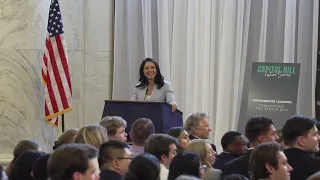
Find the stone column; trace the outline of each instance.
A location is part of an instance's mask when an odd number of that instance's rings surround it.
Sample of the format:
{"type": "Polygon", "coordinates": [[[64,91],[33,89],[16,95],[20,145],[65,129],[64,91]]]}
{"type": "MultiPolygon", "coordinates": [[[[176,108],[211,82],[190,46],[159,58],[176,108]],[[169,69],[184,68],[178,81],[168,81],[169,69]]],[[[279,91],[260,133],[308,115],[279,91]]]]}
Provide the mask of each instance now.
{"type": "Polygon", "coordinates": [[[19,1],[13,0],[0,1],[0,162],[11,160],[12,156],[12,151],[14,147],[20,140],[29,139],[37,141],[41,146],[44,151],[50,151],[56,138],[56,129],[46,123],[44,119],[44,90],[41,78],[41,66],[44,49],[46,30],[50,0],[23,0],[19,1]]]}

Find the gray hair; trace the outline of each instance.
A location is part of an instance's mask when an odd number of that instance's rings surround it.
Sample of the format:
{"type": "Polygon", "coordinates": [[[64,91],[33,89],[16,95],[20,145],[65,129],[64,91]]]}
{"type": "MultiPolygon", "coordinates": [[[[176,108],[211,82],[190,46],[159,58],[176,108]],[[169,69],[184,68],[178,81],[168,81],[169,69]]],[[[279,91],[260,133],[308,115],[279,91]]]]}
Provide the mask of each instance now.
{"type": "Polygon", "coordinates": [[[200,125],[201,120],[206,119],[208,119],[208,115],[206,113],[202,112],[193,112],[195,113],[191,113],[187,119],[185,123],[184,129],[185,128],[189,133],[190,134],[194,134],[195,128],[199,127],[200,125]]]}

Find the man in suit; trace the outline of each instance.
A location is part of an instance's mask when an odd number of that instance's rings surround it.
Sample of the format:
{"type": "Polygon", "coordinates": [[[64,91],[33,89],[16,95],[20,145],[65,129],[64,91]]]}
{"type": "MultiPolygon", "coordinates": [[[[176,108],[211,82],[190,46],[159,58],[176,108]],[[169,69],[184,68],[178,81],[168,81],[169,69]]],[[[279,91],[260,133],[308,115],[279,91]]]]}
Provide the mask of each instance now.
{"type": "Polygon", "coordinates": [[[282,134],[284,142],[287,148],[284,151],[284,152],[288,159],[288,163],[292,166],[293,170],[291,174],[291,180],[301,180],[306,179],[313,174],[320,171],[320,158],[314,156],[314,153],[318,152],[319,148],[318,144],[320,139],[316,125],[316,120],[308,117],[300,116],[293,116],[287,120],[283,126],[282,130],[282,134]]]}
{"type": "MultiPolygon", "coordinates": [[[[209,134],[211,130],[209,126],[208,116],[206,113],[200,112],[195,112],[190,114],[185,123],[185,127],[184,128],[188,131],[190,140],[197,139],[207,139],[209,138],[209,134]]],[[[216,152],[216,146],[213,144],[211,144],[212,147],[215,152],[216,152]]]]}
{"type": "Polygon", "coordinates": [[[213,165],[214,168],[218,169],[222,169],[223,165],[228,162],[232,160],[245,154],[247,147],[242,134],[238,132],[234,131],[230,131],[226,133],[222,136],[221,143],[223,149],[223,153],[222,151],[218,156],[217,154],[215,162],[213,165]]]}
{"type": "Polygon", "coordinates": [[[100,169],[100,180],[105,180],[109,179],[116,180],[122,180],[124,176],[128,171],[129,167],[129,165],[133,157],[132,156],[131,152],[130,152],[126,143],[116,140],[111,140],[101,145],[99,153],[98,161],[100,169]]]}
{"type": "Polygon", "coordinates": [[[249,179],[249,158],[253,148],[254,148],[259,144],[263,142],[276,141],[278,138],[275,127],[273,125],[273,121],[269,118],[262,116],[257,116],[250,118],[245,127],[245,135],[249,141],[250,143],[250,148],[244,155],[233,160],[227,163],[223,166],[222,171],[223,172],[222,176],[229,174],[240,174],[245,176],[249,179]]]}
{"type": "Polygon", "coordinates": [[[275,142],[265,142],[260,144],[259,144],[253,151],[250,158],[249,166],[251,179],[255,180],[259,179],[260,180],[290,180],[290,172],[292,171],[292,167],[288,164],[287,159],[285,155],[281,149],[282,149],[281,145],[279,143],[275,142]]]}

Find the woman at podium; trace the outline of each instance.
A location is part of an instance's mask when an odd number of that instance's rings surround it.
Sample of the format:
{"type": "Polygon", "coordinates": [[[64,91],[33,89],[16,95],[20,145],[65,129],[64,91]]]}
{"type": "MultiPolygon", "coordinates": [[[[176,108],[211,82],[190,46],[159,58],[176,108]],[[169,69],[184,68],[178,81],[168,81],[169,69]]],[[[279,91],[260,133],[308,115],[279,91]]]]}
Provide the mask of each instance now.
{"type": "Polygon", "coordinates": [[[136,84],[132,95],[131,100],[138,101],[162,101],[166,102],[170,104],[172,108],[172,111],[175,111],[177,109],[177,105],[175,101],[174,93],[173,89],[171,85],[168,81],[164,81],[164,77],[161,74],[160,69],[158,64],[154,59],[150,58],[146,58],[146,59],[142,61],[139,71],[140,77],[139,79],[140,83],[136,84]]]}

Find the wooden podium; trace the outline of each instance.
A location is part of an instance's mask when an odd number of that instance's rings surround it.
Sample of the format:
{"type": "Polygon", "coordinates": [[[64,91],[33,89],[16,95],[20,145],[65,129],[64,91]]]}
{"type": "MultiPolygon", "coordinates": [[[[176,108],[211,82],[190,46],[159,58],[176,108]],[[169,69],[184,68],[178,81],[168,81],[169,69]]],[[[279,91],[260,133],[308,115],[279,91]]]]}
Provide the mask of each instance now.
{"type": "Polygon", "coordinates": [[[151,119],[155,127],[155,133],[166,133],[172,127],[181,126],[183,125],[182,112],[178,110],[174,112],[171,111],[171,105],[165,102],[161,102],[139,101],[118,101],[106,100],[105,103],[102,118],[106,116],[120,116],[127,121],[127,128],[126,130],[129,135],[132,123],[137,119],[142,118],[146,118],[151,119]]]}

